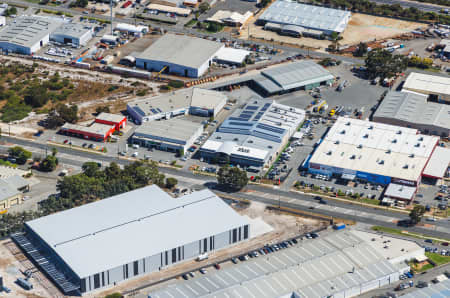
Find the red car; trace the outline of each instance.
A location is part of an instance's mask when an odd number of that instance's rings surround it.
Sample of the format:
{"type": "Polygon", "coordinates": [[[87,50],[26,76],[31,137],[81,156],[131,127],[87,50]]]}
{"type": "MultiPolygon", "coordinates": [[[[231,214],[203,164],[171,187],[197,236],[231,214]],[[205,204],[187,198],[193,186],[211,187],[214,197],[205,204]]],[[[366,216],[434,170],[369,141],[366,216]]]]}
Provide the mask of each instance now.
{"type": "Polygon", "coordinates": [[[215,263],[217,264],[214,264],[214,266],[217,270],[221,270],[219,269],[221,268],[219,264],[215,263]]]}
{"type": "Polygon", "coordinates": [[[65,144],[69,143],[68,142],[67,138],[66,141],[65,139],[63,143],[65,144]]]}

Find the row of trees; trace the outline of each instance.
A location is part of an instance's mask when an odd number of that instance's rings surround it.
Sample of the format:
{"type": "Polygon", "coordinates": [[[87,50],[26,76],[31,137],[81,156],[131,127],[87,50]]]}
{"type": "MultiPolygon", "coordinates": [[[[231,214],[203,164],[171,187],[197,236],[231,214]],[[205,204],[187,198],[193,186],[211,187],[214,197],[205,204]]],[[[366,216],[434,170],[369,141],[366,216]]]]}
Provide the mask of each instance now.
{"type": "MultiPolygon", "coordinates": [[[[406,8],[401,7],[399,4],[391,4],[393,5],[386,4],[378,5],[375,3],[368,0],[316,0],[314,1],[329,7],[333,7],[342,9],[351,10],[357,12],[362,12],[387,16],[404,18],[414,20],[421,20],[437,22],[443,24],[450,24],[450,15],[439,14],[432,12],[424,12],[414,7],[406,8]]],[[[421,0],[426,2],[431,1],[443,1],[448,2],[448,0],[421,0]]]]}

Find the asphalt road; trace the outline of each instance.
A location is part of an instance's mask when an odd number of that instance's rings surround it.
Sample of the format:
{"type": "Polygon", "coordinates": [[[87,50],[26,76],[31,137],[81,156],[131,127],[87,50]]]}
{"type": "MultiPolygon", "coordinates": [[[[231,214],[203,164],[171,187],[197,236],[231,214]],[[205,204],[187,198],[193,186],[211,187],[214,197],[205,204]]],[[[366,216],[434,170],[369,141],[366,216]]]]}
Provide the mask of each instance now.
{"type": "MultiPolygon", "coordinates": [[[[328,200],[327,206],[339,207],[335,209],[350,209],[354,211],[350,213],[345,213],[328,208],[316,208],[313,212],[333,217],[343,218],[373,225],[378,225],[395,228],[397,227],[394,223],[377,219],[385,217],[403,219],[408,216],[399,213],[386,210],[375,209],[357,205],[332,200],[328,200]],[[375,216],[361,216],[362,212],[372,214],[375,216]]],[[[271,195],[270,197],[255,196],[250,193],[233,193],[232,195],[236,197],[269,204],[276,205],[280,202],[280,206],[311,212],[307,206],[299,204],[295,204],[295,200],[311,202],[315,200],[309,195],[284,191],[267,187],[254,185],[249,185],[247,190],[252,190],[271,195]],[[280,194],[291,199],[289,202],[279,201],[277,198],[280,194]]],[[[72,148],[58,147],[58,153],[73,156],[73,158],[60,157],[60,162],[72,165],[80,166],[84,163],[82,159],[88,159],[100,162],[115,162],[121,165],[125,165],[131,163],[131,161],[104,155],[71,149],[72,148]]],[[[450,223],[446,220],[434,222],[440,229],[433,230],[419,227],[402,228],[412,232],[423,233],[431,236],[443,238],[450,238],[450,223]]],[[[5,136],[2,136],[2,140],[8,142],[21,146],[32,147],[42,151],[44,153],[46,149],[50,152],[50,146],[32,141],[5,136]]],[[[191,172],[161,167],[160,171],[164,173],[207,182],[212,180],[210,176],[195,175],[191,172]]],[[[222,193],[217,191],[218,194],[222,193]]]]}
{"type": "Polygon", "coordinates": [[[413,7],[423,11],[430,12],[434,12],[438,13],[445,7],[443,6],[435,5],[431,4],[418,2],[414,1],[394,0],[369,0],[378,4],[390,4],[388,5],[398,4],[404,8],[408,8],[413,7]]]}

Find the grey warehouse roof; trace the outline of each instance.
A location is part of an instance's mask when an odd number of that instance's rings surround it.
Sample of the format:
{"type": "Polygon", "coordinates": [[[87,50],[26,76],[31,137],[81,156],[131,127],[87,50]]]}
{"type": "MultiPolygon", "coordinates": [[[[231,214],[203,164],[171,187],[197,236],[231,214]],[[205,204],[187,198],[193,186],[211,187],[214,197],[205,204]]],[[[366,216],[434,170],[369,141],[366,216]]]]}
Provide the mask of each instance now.
{"type": "Polygon", "coordinates": [[[148,256],[152,256],[167,250],[244,225],[249,224],[247,220],[235,212],[224,202],[209,190],[203,190],[175,199],[171,197],[157,186],[152,185],[95,202],[30,221],[25,224],[42,238],[64,261],[80,278],[92,275],[148,256]]]}
{"type": "Polygon", "coordinates": [[[60,21],[43,17],[33,16],[18,16],[12,23],[8,24],[5,28],[0,31],[0,43],[5,42],[22,46],[27,47],[31,47],[47,35],[53,32],[56,28],[62,24],[62,21],[60,21]]]}
{"type": "Polygon", "coordinates": [[[173,118],[173,119],[161,121],[153,121],[144,123],[136,129],[134,135],[138,137],[150,137],[166,139],[172,139],[180,141],[188,141],[192,136],[196,132],[203,126],[201,123],[197,123],[183,119],[177,118],[173,118]]]}
{"type": "Polygon", "coordinates": [[[397,268],[379,254],[368,244],[351,232],[336,232],[320,239],[301,241],[296,245],[269,255],[256,258],[192,280],[177,282],[162,289],[150,293],[148,297],[155,298],[182,297],[213,297],[217,298],[236,297],[246,297],[277,298],[295,292],[300,297],[327,297],[353,287],[359,287],[367,282],[398,272],[397,268]]]}
{"type": "Polygon", "coordinates": [[[210,109],[214,109],[224,100],[226,100],[227,96],[221,92],[198,88],[191,88],[187,89],[182,89],[174,92],[168,93],[155,97],[138,100],[128,103],[129,107],[134,109],[138,113],[143,116],[153,115],[157,114],[170,112],[178,109],[185,108],[194,107],[210,109]]]}
{"type": "Polygon", "coordinates": [[[136,56],[137,59],[151,60],[170,63],[193,68],[198,68],[214,56],[219,49],[223,47],[223,44],[191,36],[170,34],[165,34],[144,51],[136,56]]]}
{"type": "Polygon", "coordinates": [[[351,15],[351,12],[341,10],[304,4],[283,0],[278,0],[271,5],[259,18],[258,20],[268,22],[283,24],[295,25],[308,28],[319,29],[325,31],[343,32],[351,15]]]}
{"type": "Polygon", "coordinates": [[[290,63],[268,69],[261,72],[261,73],[267,80],[257,80],[257,83],[263,86],[269,91],[272,92],[297,88],[307,85],[326,81],[334,79],[333,75],[323,67],[310,60],[297,61],[299,62],[290,63]]]}
{"type": "Polygon", "coordinates": [[[78,23],[64,23],[63,25],[59,27],[54,31],[53,31],[52,35],[59,35],[70,36],[74,38],[80,38],[86,34],[86,32],[92,31],[92,27],[88,26],[78,23]]]}
{"type": "Polygon", "coordinates": [[[427,101],[427,97],[428,96],[410,92],[400,92],[390,91],[383,100],[373,116],[376,120],[377,117],[384,118],[390,118],[407,122],[418,124],[440,127],[450,130],[450,105],[436,103],[427,101]]]}
{"type": "Polygon", "coordinates": [[[6,178],[0,179],[0,201],[14,196],[20,193],[19,189],[25,187],[30,184],[27,180],[22,177],[18,175],[14,175],[6,178]]]}

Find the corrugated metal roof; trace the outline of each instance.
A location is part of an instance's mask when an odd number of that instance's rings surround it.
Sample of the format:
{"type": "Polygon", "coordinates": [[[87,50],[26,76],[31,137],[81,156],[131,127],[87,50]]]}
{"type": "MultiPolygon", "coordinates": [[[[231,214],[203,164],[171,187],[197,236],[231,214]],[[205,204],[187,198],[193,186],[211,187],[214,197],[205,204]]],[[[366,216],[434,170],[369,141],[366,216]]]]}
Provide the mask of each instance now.
{"type": "Polygon", "coordinates": [[[423,175],[429,176],[437,178],[443,178],[449,166],[450,162],[450,149],[437,146],[435,149],[424,170],[423,175]]]}
{"type": "Polygon", "coordinates": [[[224,202],[209,190],[203,190],[175,199],[171,197],[157,186],[153,185],[95,202],[30,221],[25,224],[34,231],[53,249],[80,278],[94,274],[195,241],[247,224],[247,220],[235,212],[224,202]]]}
{"type": "Polygon", "coordinates": [[[34,16],[19,16],[11,23],[5,26],[0,32],[0,43],[8,43],[25,47],[30,47],[34,45],[42,39],[47,35],[54,31],[58,26],[62,25],[63,21],[59,21],[53,18],[52,19],[44,17],[34,16]]]}
{"type": "Polygon", "coordinates": [[[404,83],[403,88],[404,89],[421,92],[425,92],[428,94],[432,93],[450,96],[450,78],[448,77],[418,73],[413,72],[409,75],[404,83]]]}
{"type": "Polygon", "coordinates": [[[344,31],[351,15],[349,11],[335,9],[323,7],[304,4],[291,1],[282,0],[278,0],[265,10],[258,20],[261,20],[269,22],[294,25],[315,29],[319,29],[323,31],[331,31],[340,32],[344,31]]]}
{"type": "Polygon", "coordinates": [[[387,94],[374,114],[374,119],[381,118],[393,119],[421,125],[427,125],[450,129],[450,106],[448,105],[427,101],[427,95],[425,95],[409,92],[400,92],[392,91],[387,94]]]}
{"type": "Polygon", "coordinates": [[[288,90],[305,86],[311,84],[319,83],[334,79],[333,75],[323,67],[310,60],[297,61],[299,62],[290,63],[268,69],[263,71],[262,75],[268,78],[284,90],[288,90]]]}
{"type": "Polygon", "coordinates": [[[156,140],[161,139],[166,140],[171,139],[177,143],[181,144],[185,144],[197,131],[203,128],[203,124],[194,122],[181,118],[174,118],[169,120],[161,121],[157,121],[145,122],[135,130],[134,135],[136,137],[151,138],[156,140]]]}
{"type": "Polygon", "coordinates": [[[217,298],[236,297],[254,297],[269,298],[278,297],[296,292],[302,297],[325,297],[379,278],[398,272],[398,269],[372,249],[373,248],[350,231],[332,233],[323,238],[311,240],[304,240],[296,245],[265,256],[261,256],[239,264],[187,281],[176,282],[164,288],[150,293],[149,298],[178,297],[213,297],[217,298]]]}
{"type": "Polygon", "coordinates": [[[224,46],[223,44],[205,39],[189,36],[172,34],[168,33],[161,37],[144,51],[136,56],[136,59],[140,59],[161,62],[162,66],[165,62],[196,69],[201,66],[214,56],[217,51],[224,46]]]}

